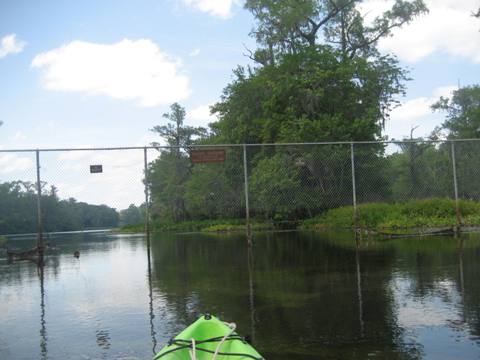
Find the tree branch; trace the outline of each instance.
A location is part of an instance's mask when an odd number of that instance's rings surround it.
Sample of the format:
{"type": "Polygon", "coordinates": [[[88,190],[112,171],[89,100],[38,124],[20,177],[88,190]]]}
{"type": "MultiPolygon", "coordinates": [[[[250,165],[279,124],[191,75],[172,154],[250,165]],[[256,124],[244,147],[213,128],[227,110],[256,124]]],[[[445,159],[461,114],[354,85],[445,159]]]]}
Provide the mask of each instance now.
{"type": "Polygon", "coordinates": [[[408,20],[404,20],[396,23],[393,23],[385,28],[378,32],[378,34],[367,40],[363,42],[356,45],[352,45],[351,49],[348,50],[354,53],[350,55],[351,59],[353,57],[356,51],[362,48],[365,48],[373,44],[379,40],[382,37],[389,33],[393,28],[402,26],[404,24],[409,21],[408,20]]]}

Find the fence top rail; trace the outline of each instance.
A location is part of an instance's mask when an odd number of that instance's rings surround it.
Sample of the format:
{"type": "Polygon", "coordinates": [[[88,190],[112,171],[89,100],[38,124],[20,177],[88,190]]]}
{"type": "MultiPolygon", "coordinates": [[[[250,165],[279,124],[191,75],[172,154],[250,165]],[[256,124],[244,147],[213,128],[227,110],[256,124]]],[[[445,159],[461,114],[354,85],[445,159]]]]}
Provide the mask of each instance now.
{"type": "Polygon", "coordinates": [[[0,149],[0,153],[17,152],[56,152],[79,151],[107,151],[130,150],[136,150],[153,149],[158,150],[162,149],[187,148],[207,148],[230,147],[252,147],[275,146],[303,146],[326,145],[336,145],[387,144],[421,143],[440,143],[463,142],[476,142],[480,141],[480,138],[473,138],[471,139],[459,139],[437,140],[391,140],[369,141],[334,141],[316,142],[294,143],[269,143],[235,144],[195,144],[187,146],[165,145],[154,146],[150,145],[148,146],[114,147],[96,147],[74,148],[38,148],[16,149],[0,149]]]}

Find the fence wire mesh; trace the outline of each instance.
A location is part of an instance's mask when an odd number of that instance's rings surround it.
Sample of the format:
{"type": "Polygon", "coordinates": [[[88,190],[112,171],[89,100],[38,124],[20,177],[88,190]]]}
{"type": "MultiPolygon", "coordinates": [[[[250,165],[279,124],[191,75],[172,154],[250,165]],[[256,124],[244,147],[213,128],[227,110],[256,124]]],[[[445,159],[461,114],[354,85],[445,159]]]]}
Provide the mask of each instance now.
{"type": "Polygon", "coordinates": [[[150,149],[148,153],[149,165],[148,178],[149,192],[151,196],[150,214],[153,220],[167,222],[174,222],[222,218],[235,219],[245,218],[244,178],[243,173],[243,153],[241,147],[223,147],[225,154],[225,161],[217,163],[195,163],[190,160],[190,156],[193,151],[208,150],[208,148],[191,146],[187,148],[166,148],[150,149]]]}
{"type": "Polygon", "coordinates": [[[480,169],[480,141],[431,142],[425,141],[402,142],[299,144],[229,145],[174,147],[151,147],[141,148],[40,150],[38,164],[35,150],[19,152],[0,150],[0,233],[33,232],[37,230],[37,207],[36,171],[38,165],[41,181],[41,200],[43,227],[45,231],[63,231],[142,224],[147,210],[153,223],[170,224],[192,221],[228,219],[244,225],[247,218],[281,227],[296,226],[302,221],[323,214],[329,210],[348,206],[352,212],[365,204],[376,203],[404,203],[408,201],[436,198],[455,200],[460,202],[450,202],[448,211],[466,211],[457,219],[465,224],[477,224],[480,219],[462,200],[480,201],[479,173],[480,169]],[[224,157],[213,162],[192,161],[193,152],[216,150],[224,153],[224,157]],[[90,165],[103,165],[100,173],[91,172],[90,165]],[[145,191],[149,194],[149,203],[145,201],[145,191]]]}
{"type": "Polygon", "coordinates": [[[252,216],[277,222],[294,222],[320,213],[325,210],[345,205],[350,205],[352,201],[352,182],[350,158],[350,146],[343,144],[323,146],[318,145],[272,146],[250,147],[247,152],[249,180],[249,196],[251,200],[252,216]]]}
{"type": "Polygon", "coordinates": [[[453,199],[454,193],[451,154],[449,150],[449,144],[443,144],[424,142],[399,142],[386,144],[356,144],[354,148],[358,203],[385,202],[404,202],[411,200],[448,197],[453,199]]]}

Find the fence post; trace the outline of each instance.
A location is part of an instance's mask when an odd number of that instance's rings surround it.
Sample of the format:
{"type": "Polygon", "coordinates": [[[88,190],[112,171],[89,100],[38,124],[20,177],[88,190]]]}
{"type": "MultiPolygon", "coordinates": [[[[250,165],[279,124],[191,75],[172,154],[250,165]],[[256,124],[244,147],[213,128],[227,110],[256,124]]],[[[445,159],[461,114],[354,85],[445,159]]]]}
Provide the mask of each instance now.
{"type": "Polygon", "coordinates": [[[150,236],[149,238],[150,232],[149,210],[149,200],[148,179],[148,168],[147,149],[148,148],[144,147],[144,182],[145,204],[145,232],[147,236],[147,245],[149,250],[150,248],[150,236]]]}
{"type": "Polygon", "coordinates": [[[356,188],[355,169],[354,145],[353,141],[350,143],[351,151],[351,161],[352,181],[352,188],[353,208],[353,220],[355,233],[357,233],[357,222],[358,218],[357,207],[356,188]]]}
{"type": "Polygon", "coordinates": [[[244,185],[245,199],[246,221],[246,228],[248,243],[251,244],[251,237],[250,216],[249,197],[248,176],[247,161],[247,157],[246,144],[244,144],[243,147],[243,154],[244,176],[244,185]]]}
{"type": "Polygon", "coordinates": [[[460,208],[458,192],[458,186],[456,168],[455,144],[455,143],[456,142],[452,141],[451,142],[451,154],[452,158],[453,176],[454,189],[455,201],[456,212],[457,224],[457,232],[461,230],[461,225],[462,225],[460,208]]]}
{"type": "Polygon", "coordinates": [[[39,151],[37,148],[36,153],[36,160],[37,192],[37,247],[40,255],[43,256],[44,247],[43,236],[42,210],[41,207],[41,190],[40,167],[40,158],[39,151]]]}

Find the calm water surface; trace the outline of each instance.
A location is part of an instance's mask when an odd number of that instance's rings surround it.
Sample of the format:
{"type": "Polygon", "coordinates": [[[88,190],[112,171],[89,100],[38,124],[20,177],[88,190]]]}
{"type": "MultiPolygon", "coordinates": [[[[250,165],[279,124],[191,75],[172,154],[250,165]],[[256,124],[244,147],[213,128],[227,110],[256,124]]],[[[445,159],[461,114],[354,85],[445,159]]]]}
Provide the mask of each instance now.
{"type": "MultiPolygon", "coordinates": [[[[226,320],[236,322],[240,333],[251,335],[256,348],[268,359],[480,359],[480,235],[465,235],[461,240],[441,237],[363,243],[358,251],[350,235],[285,233],[255,234],[255,245],[250,252],[242,235],[162,235],[152,240],[151,265],[147,257],[146,239],[138,236],[115,236],[104,234],[62,234],[51,238],[49,242],[57,248],[49,254],[42,269],[31,262],[19,262],[9,265],[4,252],[0,254],[0,359],[149,359],[173,336],[204,312],[211,312],[226,320]],[[75,250],[82,252],[79,259],[72,257],[75,250]]],[[[33,245],[32,239],[9,240],[9,248],[27,249],[33,245]]]]}

